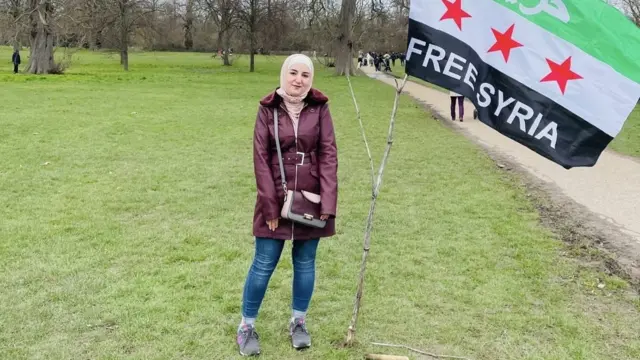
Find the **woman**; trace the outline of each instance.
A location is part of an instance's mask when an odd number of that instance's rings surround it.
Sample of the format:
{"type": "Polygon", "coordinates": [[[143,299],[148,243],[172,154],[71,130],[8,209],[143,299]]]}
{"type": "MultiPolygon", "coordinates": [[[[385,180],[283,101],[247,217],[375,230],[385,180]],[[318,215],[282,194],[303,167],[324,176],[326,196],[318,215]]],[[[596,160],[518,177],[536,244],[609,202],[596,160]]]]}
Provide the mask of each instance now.
{"type": "Polygon", "coordinates": [[[289,322],[289,333],[293,347],[297,349],[306,348],[312,344],[306,325],[306,314],[314,288],[316,251],[320,238],[334,236],[337,198],[337,151],[332,120],[326,96],[312,87],[314,69],[312,60],[303,54],[296,54],[287,58],[282,66],[279,87],[261,100],[254,131],[254,168],[257,186],[257,198],[253,221],[253,234],[255,238],[255,255],[244,286],[242,306],[242,319],[237,332],[237,342],[241,355],[256,355],[260,353],[259,339],[255,327],[255,322],[271,276],[278,262],[286,240],[292,240],[293,281],[292,316],[289,322]],[[326,221],[325,228],[313,228],[280,218],[284,197],[274,134],[274,110],[278,113],[279,137],[286,180],[288,187],[320,194],[321,202],[321,219],[326,221]]]}
{"type": "Polygon", "coordinates": [[[456,118],[455,114],[456,115],[455,109],[456,101],[457,99],[459,111],[459,118],[460,122],[463,122],[464,112],[464,96],[452,91],[450,91],[451,105],[451,118],[453,122],[456,118]]]}

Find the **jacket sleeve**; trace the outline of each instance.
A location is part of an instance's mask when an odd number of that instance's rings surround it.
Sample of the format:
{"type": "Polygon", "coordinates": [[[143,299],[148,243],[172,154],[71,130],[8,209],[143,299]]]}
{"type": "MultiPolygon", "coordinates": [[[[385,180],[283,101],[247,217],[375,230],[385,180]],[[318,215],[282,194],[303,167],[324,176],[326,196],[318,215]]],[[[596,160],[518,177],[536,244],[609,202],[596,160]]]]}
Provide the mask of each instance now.
{"type": "Polygon", "coordinates": [[[280,213],[274,179],[271,170],[271,157],[270,136],[268,124],[268,109],[262,106],[260,106],[257,116],[254,131],[253,148],[254,169],[257,188],[257,206],[266,220],[271,220],[279,218],[280,213]]]}
{"type": "Polygon", "coordinates": [[[332,118],[330,113],[329,106],[325,104],[322,108],[320,114],[320,131],[318,151],[319,172],[321,205],[321,214],[326,214],[335,217],[336,215],[338,188],[337,173],[338,164],[337,157],[337,149],[332,118]]]}

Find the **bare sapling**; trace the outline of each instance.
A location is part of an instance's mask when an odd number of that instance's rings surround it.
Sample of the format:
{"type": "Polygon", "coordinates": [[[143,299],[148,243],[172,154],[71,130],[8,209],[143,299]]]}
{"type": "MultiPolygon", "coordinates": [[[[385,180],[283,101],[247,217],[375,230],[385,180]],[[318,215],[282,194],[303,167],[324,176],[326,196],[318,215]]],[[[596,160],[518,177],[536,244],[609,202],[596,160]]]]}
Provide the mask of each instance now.
{"type": "Polygon", "coordinates": [[[370,247],[371,234],[376,204],[382,182],[384,170],[387,163],[393,142],[393,133],[396,120],[396,115],[398,107],[399,99],[407,80],[407,74],[399,85],[396,79],[395,97],[390,119],[386,146],[376,177],[370,148],[366,136],[360,112],[350,78],[348,74],[346,74],[347,79],[356,111],[356,113],[360,126],[362,135],[370,162],[372,193],[370,207],[365,227],[362,258],[351,321],[348,329],[345,346],[350,346],[354,344],[356,336],[356,326],[363,294],[367,258],[369,253],[370,247]]]}

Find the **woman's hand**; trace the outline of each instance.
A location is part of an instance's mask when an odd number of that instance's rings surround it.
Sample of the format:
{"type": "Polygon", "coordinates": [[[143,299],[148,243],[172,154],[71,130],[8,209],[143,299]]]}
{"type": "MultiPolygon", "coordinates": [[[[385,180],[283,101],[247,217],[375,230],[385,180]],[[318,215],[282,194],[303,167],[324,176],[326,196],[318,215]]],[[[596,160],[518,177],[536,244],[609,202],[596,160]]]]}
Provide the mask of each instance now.
{"type": "Polygon", "coordinates": [[[266,224],[267,222],[269,228],[271,231],[275,231],[278,226],[279,220],[278,218],[275,219],[266,221],[266,224]]]}
{"type": "Polygon", "coordinates": [[[330,215],[326,214],[322,214],[320,218],[321,220],[326,221],[328,218],[329,220],[330,215]]]}

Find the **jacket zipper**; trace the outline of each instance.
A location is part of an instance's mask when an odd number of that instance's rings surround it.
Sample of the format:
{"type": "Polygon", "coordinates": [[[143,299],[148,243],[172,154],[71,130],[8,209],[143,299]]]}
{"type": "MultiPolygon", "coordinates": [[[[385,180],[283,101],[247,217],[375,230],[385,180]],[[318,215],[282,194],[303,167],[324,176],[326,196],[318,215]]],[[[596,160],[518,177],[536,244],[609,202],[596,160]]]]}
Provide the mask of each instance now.
{"type": "MultiPolygon", "coordinates": [[[[297,164],[295,165],[296,169],[295,172],[294,187],[294,191],[297,191],[297,186],[298,166],[297,164]]],[[[295,228],[295,222],[291,221],[291,235],[292,241],[295,240],[294,234],[295,228]]],[[[297,157],[298,148],[297,137],[297,130],[294,129],[295,144],[296,154],[296,159],[297,157]]]]}
{"type": "MultiPolygon", "coordinates": [[[[295,149],[296,153],[296,157],[297,159],[298,147],[298,137],[297,135],[298,129],[294,129],[295,149]]],[[[294,182],[294,191],[297,191],[297,185],[298,167],[297,162],[295,166],[296,168],[294,182]]],[[[294,232],[295,230],[295,222],[291,221],[291,241],[295,240],[294,232]]],[[[299,115],[298,124],[299,126],[299,122],[301,115],[302,117],[302,112],[307,106],[307,104],[305,103],[299,115]]],[[[281,106],[285,111],[289,117],[292,126],[295,126],[288,112],[285,108],[281,106]]]]}
{"type": "MultiPolygon", "coordinates": [[[[295,228],[295,222],[291,221],[291,241],[295,240],[294,234],[295,228]]],[[[297,129],[294,128],[294,134],[295,144],[296,156],[298,151],[297,133],[297,129]]],[[[297,191],[297,165],[295,165],[296,167],[294,182],[294,191],[297,191]]],[[[289,114],[285,107],[281,105],[281,107],[285,112],[288,116],[293,127],[293,122],[290,115],[289,114]]]]}

